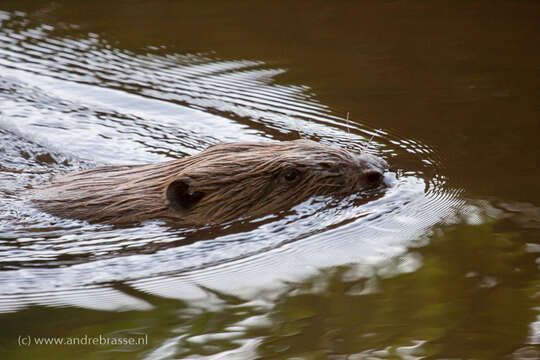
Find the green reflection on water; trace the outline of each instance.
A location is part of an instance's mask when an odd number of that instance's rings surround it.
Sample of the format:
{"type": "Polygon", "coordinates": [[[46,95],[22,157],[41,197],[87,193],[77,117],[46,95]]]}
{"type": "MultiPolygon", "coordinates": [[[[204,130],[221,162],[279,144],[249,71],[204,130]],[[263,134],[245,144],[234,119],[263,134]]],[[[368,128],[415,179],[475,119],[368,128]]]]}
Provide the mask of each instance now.
{"type": "Polygon", "coordinates": [[[411,357],[493,359],[512,356],[538,355],[532,345],[530,324],[536,319],[534,294],[540,284],[536,275],[535,254],[527,251],[527,239],[501,222],[491,222],[481,225],[456,225],[436,228],[427,246],[414,249],[399,257],[370,268],[357,265],[321,270],[318,275],[299,283],[288,283],[285,291],[275,294],[261,293],[257,300],[246,300],[207,289],[208,300],[202,303],[191,303],[155,297],[137,292],[120,284],[117,288],[152,303],[156,308],[147,312],[101,312],[69,308],[64,309],[35,307],[12,314],[1,315],[2,331],[1,341],[3,352],[11,358],[93,358],[133,358],[134,354],[144,357],[149,354],[182,357],[193,355],[208,355],[232,351],[241,357],[278,358],[300,357],[310,359],[326,358],[332,355],[350,355],[354,358],[372,358],[395,359],[411,357]],[[72,337],[93,336],[133,336],[141,333],[148,335],[148,344],[144,346],[17,346],[17,335],[72,337]],[[414,267],[402,266],[413,259],[414,267]]]}

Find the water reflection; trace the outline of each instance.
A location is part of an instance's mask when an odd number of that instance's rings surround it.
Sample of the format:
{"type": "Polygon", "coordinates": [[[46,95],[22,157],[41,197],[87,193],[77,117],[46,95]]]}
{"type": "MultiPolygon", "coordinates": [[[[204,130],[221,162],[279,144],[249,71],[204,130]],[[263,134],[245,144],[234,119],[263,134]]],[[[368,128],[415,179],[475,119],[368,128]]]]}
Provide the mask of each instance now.
{"type": "MultiPolygon", "coordinates": [[[[130,297],[142,312],[135,317],[128,312],[106,313],[87,310],[60,310],[36,308],[27,311],[25,316],[19,313],[0,315],[3,325],[16,324],[36,335],[42,334],[57,315],[76,311],[77,316],[65,317],[62,325],[93,335],[113,333],[121,322],[124,332],[137,331],[148,334],[150,342],[148,347],[126,347],[121,350],[151,358],[186,357],[219,355],[234,358],[274,357],[285,358],[293,357],[314,358],[348,355],[353,358],[422,358],[428,356],[452,358],[481,357],[491,354],[513,354],[517,359],[537,356],[538,330],[533,298],[535,278],[532,271],[522,268],[530,254],[522,242],[513,240],[513,232],[500,232],[497,240],[491,235],[498,224],[438,226],[426,244],[407,253],[375,264],[354,264],[322,269],[300,281],[288,281],[281,284],[279,290],[263,290],[247,297],[198,285],[198,295],[186,293],[183,300],[172,300],[167,294],[151,295],[153,291],[141,291],[119,284],[112,287],[123,297],[130,297]],[[40,318],[43,323],[25,327],[25,319],[40,318]],[[514,288],[517,283],[522,283],[529,297],[514,288]]],[[[86,289],[86,295],[71,292],[73,304],[84,305],[89,293],[103,305],[118,298],[106,298],[98,290],[86,289]]],[[[71,350],[65,347],[57,350],[49,348],[29,349],[26,355],[38,351],[67,357],[71,350]]],[[[168,277],[161,285],[173,292],[185,279],[168,277]]],[[[118,347],[107,347],[102,351],[118,351],[118,347]]]]}
{"type": "MultiPolygon", "coordinates": [[[[431,146],[385,129],[375,129],[333,113],[307,86],[275,83],[286,70],[255,59],[221,59],[207,54],[168,54],[160,48],[127,52],[97,35],[67,25],[53,26],[36,23],[23,13],[0,12],[0,279],[0,318],[8,332],[0,337],[11,351],[18,331],[36,334],[50,333],[60,321],[57,335],[73,332],[113,333],[119,330],[148,332],[151,343],[147,348],[106,348],[104,352],[124,351],[151,358],[221,355],[227,357],[349,357],[353,358],[478,357],[512,353],[518,358],[537,354],[533,346],[538,345],[538,315],[534,309],[538,250],[533,231],[538,229],[538,208],[526,203],[477,202],[463,198],[461,188],[449,186],[440,155],[431,146]],[[193,154],[216,142],[270,139],[289,140],[300,136],[353,149],[376,153],[388,159],[396,173],[386,194],[367,203],[353,196],[338,204],[315,198],[285,213],[263,219],[231,223],[217,228],[178,229],[158,221],[127,228],[88,224],[43,214],[24,202],[24,190],[60,172],[78,170],[98,165],[154,162],[193,154]]],[[[70,348],[28,348],[24,356],[38,355],[73,357],[70,348]]]]}

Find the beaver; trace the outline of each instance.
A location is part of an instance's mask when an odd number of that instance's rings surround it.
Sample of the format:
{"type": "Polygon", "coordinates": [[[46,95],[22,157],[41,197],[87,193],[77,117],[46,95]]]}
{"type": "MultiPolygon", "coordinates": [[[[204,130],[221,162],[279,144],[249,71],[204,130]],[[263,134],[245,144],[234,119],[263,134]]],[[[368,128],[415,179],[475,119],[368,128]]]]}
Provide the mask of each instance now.
{"type": "Polygon", "coordinates": [[[81,219],[93,222],[117,224],[135,222],[152,219],[172,219],[183,224],[195,225],[216,224],[243,217],[258,217],[278,212],[317,195],[348,195],[364,190],[378,187],[383,184],[383,174],[389,166],[385,161],[373,155],[365,153],[358,154],[338,147],[321,144],[310,140],[272,141],[218,144],[194,155],[170,161],[147,165],[105,166],[59,176],[53,179],[50,183],[33,190],[31,197],[40,209],[60,217],[81,219]]]}

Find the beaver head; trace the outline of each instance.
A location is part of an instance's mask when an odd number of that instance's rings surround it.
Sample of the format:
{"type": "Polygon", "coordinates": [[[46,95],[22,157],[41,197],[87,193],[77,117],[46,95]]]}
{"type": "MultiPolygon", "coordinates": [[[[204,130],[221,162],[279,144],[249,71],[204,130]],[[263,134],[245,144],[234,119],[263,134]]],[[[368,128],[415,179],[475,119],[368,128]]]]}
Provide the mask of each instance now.
{"type": "Polygon", "coordinates": [[[119,166],[102,167],[66,175],[56,179],[49,185],[34,192],[33,198],[44,210],[60,216],[78,218],[96,222],[122,223],[157,218],[170,218],[179,220],[183,223],[198,225],[212,223],[219,223],[244,216],[257,217],[287,209],[313,196],[324,195],[345,195],[380,186],[387,166],[384,160],[369,154],[358,154],[336,147],[321,144],[308,140],[270,142],[229,143],[213,146],[198,154],[177,160],[151,165],[119,166]]]}

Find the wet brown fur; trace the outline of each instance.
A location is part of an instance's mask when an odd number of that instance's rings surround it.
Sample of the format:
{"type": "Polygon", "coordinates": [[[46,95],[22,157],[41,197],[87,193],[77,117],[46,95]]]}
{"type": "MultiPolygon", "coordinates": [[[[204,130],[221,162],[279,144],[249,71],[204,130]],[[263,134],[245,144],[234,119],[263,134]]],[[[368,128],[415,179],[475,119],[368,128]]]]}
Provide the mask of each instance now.
{"type": "Polygon", "coordinates": [[[367,154],[359,155],[343,149],[306,140],[281,142],[230,143],[213,146],[195,155],[176,160],[150,165],[112,166],[101,167],[57,177],[49,184],[35,190],[32,195],[33,200],[43,210],[62,217],[83,219],[91,222],[124,223],[160,218],[174,219],[184,224],[198,225],[223,222],[245,216],[257,217],[287,209],[313,196],[322,195],[350,194],[380,184],[386,164],[383,160],[367,154]]]}

